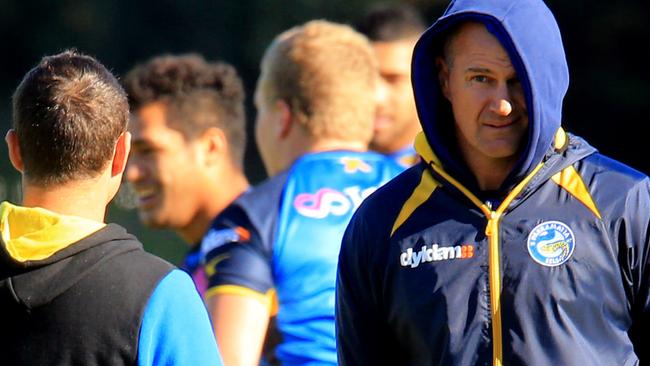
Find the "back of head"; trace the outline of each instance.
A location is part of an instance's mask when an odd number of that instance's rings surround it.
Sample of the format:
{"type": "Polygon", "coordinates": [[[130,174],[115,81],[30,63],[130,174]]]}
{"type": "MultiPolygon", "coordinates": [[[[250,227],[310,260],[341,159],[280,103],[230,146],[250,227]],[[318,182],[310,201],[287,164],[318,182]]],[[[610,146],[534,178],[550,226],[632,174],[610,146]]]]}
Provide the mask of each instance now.
{"type": "Polygon", "coordinates": [[[417,9],[407,4],[379,4],[369,9],[365,16],[356,24],[356,29],[360,32],[368,37],[371,42],[392,42],[405,39],[417,38],[426,29],[426,25],[422,16],[417,9]]]}
{"type": "Polygon", "coordinates": [[[134,111],[147,104],[155,102],[162,102],[166,104],[167,124],[182,133],[186,139],[190,140],[199,136],[209,127],[216,127],[224,131],[229,144],[230,152],[233,163],[241,168],[243,164],[246,136],[245,129],[244,90],[242,82],[233,66],[222,62],[208,62],[199,54],[186,54],[184,55],[167,55],[155,57],[144,63],[137,66],[127,74],[123,82],[129,97],[130,107],[134,111]]]}
{"type": "Polygon", "coordinates": [[[372,136],[372,126],[376,104],[375,91],[378,74],[376,59],[367,39],[348,26],[317,20],[291,29],[277,36],[266,51],[262,61],[262,76],[257,88],[264,88],[268,100],[283,100],[288,104],[297,122],[305,127],[309,134],[315,138],[337,139],[342,141],[369,142],[372,136]]]}
{"type": "Polygon", "coordinates": [[[99,176],[106,167],[113,155],[116,141],[126,129],[129,111],[127,97],[116,78],[100,63],[93,58],[74,51],[66,51],[56,55],[44,57],[39,64],[28,72],[13,95],[13,126],[18,138],[21,157],[24,165],[23,175],[28,183],[43,186],[66,183],[75,180],[89,179],[99,176]]]}

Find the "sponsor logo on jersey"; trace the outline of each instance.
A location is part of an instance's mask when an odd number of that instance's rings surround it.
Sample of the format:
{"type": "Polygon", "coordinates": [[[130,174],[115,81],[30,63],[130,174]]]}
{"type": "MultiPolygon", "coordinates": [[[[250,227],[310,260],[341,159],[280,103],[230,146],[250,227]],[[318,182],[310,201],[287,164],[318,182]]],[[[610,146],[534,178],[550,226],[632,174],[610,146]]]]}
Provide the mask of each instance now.
{"type": "Polygon", "coordinates": [[[568,261],[573,253],[575,246],[575,237],[571,229],[564,223],[557,221],[548,221],[540,224],[533,228],[528,237],[527,242],[528,251],[533,260],[542,265],[550,267],[558,266],[568,261]]]}
{"type": "Polygon", "coordinates": [[[235,242],[245,242],[250,240],[250,233],[247,229],[238,226],[238,227],[223,229],[210,229],[201,242],[201,251],[204,256],[214,249],[228,243],[235,242]]]}
{"type": "Polygon", "coordinates": [[[345,188],[342,192],[329,188],[325,188],[319,189],[315,194],[307,193],[303,193],[296,195],[293,204],[298,213],[309,218],[322,219],[330,215],[341,216],[345,215],[356,209],[362,202],[368,196],[378,188],[376,187],[370,187],[365,189],[355,186],[345,188]]]}
{"type": "Polygon", "coordinates": [[[423,245],[420,250],[416,252],[413,248],[409,248],[401,253],[400,258],[400,262],[401,266],[415,268],[424,263],[460,259],[466,259],[474,257],[474,245],[442,246],[434,244],[430,247],[423,245]]]}
{"type": "Polygon", "coordinates": [[[344,171],[347,173],[355,173],[359,171],[366,173],[370,173],[372,171],[372,167],[368,163],[363,160],[359,158],[346,157],[342,157],[339,161],[344,167],[344,171]]]}

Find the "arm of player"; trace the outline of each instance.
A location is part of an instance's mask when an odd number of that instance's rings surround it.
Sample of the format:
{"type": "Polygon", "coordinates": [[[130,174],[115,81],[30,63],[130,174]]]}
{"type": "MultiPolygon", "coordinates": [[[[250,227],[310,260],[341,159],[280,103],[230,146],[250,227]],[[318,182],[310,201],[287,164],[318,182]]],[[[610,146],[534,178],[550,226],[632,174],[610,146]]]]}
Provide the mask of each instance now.
{"type": "Polygon", "coordinates": [[[225,293],[216,293],[206,299],[209,312],[212,320],[214,332],[226,366],[255,366],[259,365],[262,348],[265,338],[270,315],[270,306],[267,301],[258,298],[249,294],[225,293]]]}
{"type": "Polygon", "coordinates": [[[262,239],[246,224],[246,230],[243,226],[230,225],[211,229],[202,242],[202,250],[205,254],[205,272],[208,278],[208,289],[204,296],[211,318],[216,339],[226,366],[258,366],[269,320],[274,289],[269,253],[263,247],[262,239]]]}

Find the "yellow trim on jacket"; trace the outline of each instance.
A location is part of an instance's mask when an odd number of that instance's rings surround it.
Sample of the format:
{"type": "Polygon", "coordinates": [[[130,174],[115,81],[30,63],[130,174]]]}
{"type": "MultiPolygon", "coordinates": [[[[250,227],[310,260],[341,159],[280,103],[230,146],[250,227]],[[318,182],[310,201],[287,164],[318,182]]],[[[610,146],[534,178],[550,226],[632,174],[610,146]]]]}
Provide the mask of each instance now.
{"type": "Polygon", "coordinates": [[[85,238],[103,228],[107,224],[79,217],[63,215],[41,208],[33,208],[18,206],[5,201],[0,204],[0,232],[2,244],[13,259],[19,262],[34,261],[46,259],[63,249],[85,238]]]}

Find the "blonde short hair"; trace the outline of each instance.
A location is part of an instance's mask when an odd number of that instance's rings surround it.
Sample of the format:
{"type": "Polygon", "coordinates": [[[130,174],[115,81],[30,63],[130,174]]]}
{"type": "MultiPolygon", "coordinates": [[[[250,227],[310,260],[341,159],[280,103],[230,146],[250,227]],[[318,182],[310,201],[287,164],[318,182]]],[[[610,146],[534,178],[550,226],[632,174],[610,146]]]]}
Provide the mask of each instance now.
{"type": "Polygon", "coordinates": [[[376,108],[375,88],[378,81],[378,65],[368,39],[348,26],[321,20],[314,20],[280,33],[266,51],[262,61],[262,73],[265,77],[263,87],[270,102],[280,99],[286,101],[299,124],[300,122],[314,138],[334,138],[346,141],[361,141],[366,143],[371,140],[373,131],[372,127],[376,108]]]}

